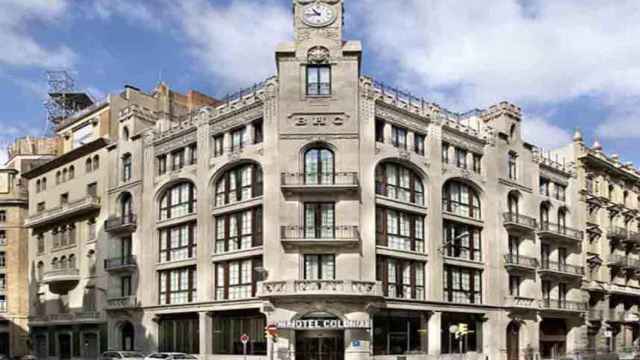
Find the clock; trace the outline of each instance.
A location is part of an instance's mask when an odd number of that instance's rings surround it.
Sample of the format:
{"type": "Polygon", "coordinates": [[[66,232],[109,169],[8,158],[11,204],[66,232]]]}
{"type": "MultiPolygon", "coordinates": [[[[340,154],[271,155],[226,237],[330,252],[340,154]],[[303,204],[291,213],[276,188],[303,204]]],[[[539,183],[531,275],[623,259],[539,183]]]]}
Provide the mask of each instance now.
{"type": "Polygon", "coordinates": [[[327,26],[333,22],[336,18],[337,14],[334,8],[328,5],[321,3],[315,3],[304,8],[303,7],[302,19],[304,23],[310,26],[317,27],[327,26]]]}

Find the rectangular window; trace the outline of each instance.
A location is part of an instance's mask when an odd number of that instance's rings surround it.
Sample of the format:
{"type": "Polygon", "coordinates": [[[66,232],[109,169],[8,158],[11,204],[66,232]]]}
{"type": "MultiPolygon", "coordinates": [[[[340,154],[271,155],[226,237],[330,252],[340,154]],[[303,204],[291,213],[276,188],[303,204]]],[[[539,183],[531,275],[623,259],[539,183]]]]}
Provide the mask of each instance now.
{"type": "Polygon", "coordinates": [[[550,182],[548,179],[541,177],[540,177],[539,181],[540,193],[541,195],[546,196],[550,196],[550,182]]]}
{"type": "Polygon", "coordinates": [[[259,120],[258,120],[253,123],[254,133],[254,144],[258,144],[263,142],[263,120],[261,119],[259,120]]]}
{"type": "Polygon", "coordinates": [[[197,144],[194,143],[189,146],[189,165],[192,165],[197,164],[197,154],[198,156],[197,144]]]}
{"type": "Polygon", "coordinates": [[[263,266],[261,258],[250,258],[241,260],[217,263],[215,268],[216,270],[215,276],[216,300],[227,300],[253,298],[256,293],[257,278],[256,269],[263,266]]]}
{"type": "Polygon", "coordinates": [[[424,155],[425,153],[425,135],[415,133],[414,138],[414,148],[416,153],[420,155],[424,155]]]}
{"type": "Polygon", "coordinates": [[[216,244],[215,242],[216,253],[221,253],[253,248],[262,245],[262,208],[258,207],[238,212],[219,216],[215,218],[216,229],[215,234],[216,244]]]}
{"type": "Polygon", "coordinates": [[[424,236],[425,232],[424,225],[424,216],[380,207],[376,209],[376,229],[377,245],[384,246],[395,249],[424,253],[424,236]]]}
{"type": "Polygon", "coordinates": [[[444,266],[444,301],[449,302],[467,304],[482,304],[482,271],[474,269],[447,265],[444,266]]]}
{"type": "Polygon", "coordinates": [[[449,152],[450,146],[448,143],[444,142],[442,144],[442,163],[444,164],[448,164],[449,162],[449,152]]]}
{"type": "Polygon", "coordinates": [[[305,214],[304,223],[304,232],[305,238],[312,239],[335,238],[335,216],[334,203],[304,203],[304,210],[305,214]]]}
{"type": "Polygon", "coordinates": [[[4,268],[6,265],[6,253],[4,252],[0,252],[0,268],[4,268]]]}
{"type": "Polygon", "coordinates": [[[508,156],[508,173],[509,179],[513,180],[517,180],[517,154],[513,152],[510,152],[508,156]]]}
{"type": "Polygon", "coordinates": [[[64,205],[68,204],[69,198],[69,194],[67,193],[65,193],[60,195],[60,205],[62,206],[66,206],[64,205]]]}
{"type": "Polygon", "coordinates": [[[97,187],[97,183],[92,183],[87,185],[87,195],[91,197],[97,197],[97,192],[98,194],[97,187]]]}
{"type": "Polygon", "coordinates": [[[127,276],[122,276],[120,279],[120,283],[121,287],[120,288],[121,296],[123,297],[127,297],[132,295],[132,277],[129,275],[125,275],[127,276]]]}
{"type": "Polygon", "coordinates": [[[375,124],[375,141],[377,142],[384,143],[384,132],[385,124],[384,120],[376,119],[375,124]]]}
{"type": "Polygon", "coordinates": [[[177,170],[182,169],[185,163],[185,152],[184,148],[182,148],[171,153],[171,167],[173,171],[177,170]]]}
{"type": "Polygon", "coordinates": [[[246,127],[242,127],[234,130],[231,133],[231,150],[232,152],[239,151],[243,148],[246,143],[246,135],[247,137],[246,127]]]}
{"type": "Polygon", "coordinates": [[[521,279],[519,276],[511,275],[509,277],[509,291],[510,295],[516,297],[520,296],[520,287],[521,279]]]}
{"type": "Polygon", "coordinates": [[[461,223],[445,221],[443,229],[444,231],[443,238],[446,251],[446,256],[474,261],[482,261],[481,250],[481,229],[473,226],[461,223]]]}
{"type": "Polygon", "coordinates": [[[555,187],[555,198],[561,201],[565,201],[566,199],[566,186],[561,184],[557,184],[556,182],[555,187]]]}
{"type": "Polygon", "coordinates": [[[459,148],[455,148],[456,164],[457,168],[467,169],[467,151],[464,149],[459,148]]]}
{"type": "Polygon", "coordinates": [[[158,171],[158,175],[162,175],[166,173],[167,169],[167,155],[165,154],[157,157],[158,171]]]}
{"type": "Polygon", "coordinates": [[[4,230],[0,230],[0,245],[6,245],[7,241],[6,235],[6,231],[4,230]]]}
{"type": "Polygon", "coordinates": [[[410,311],[383,310],[375,313],[373,321],[375,328],[373,343],[373,347],[374,355],[380,356],[387,355],[422,354],[426,354],[426,344],[422,335],[426,332],[427,328],[422,328],[421,324],[424,324],[421,312],[410,311]]]}
{"type": "Polygon", "coordinates": [[[473,164],[472,170],[476,173],[480,174],[482,171],[482,165],[481,167],[482,160],[482,156],[478,154],[472,154],[472,158],[473,164]]]}
{"type": "Polygon", "coordinates": [[[161,305],[174,304],[180,304],[191,303],[197,301],[197,294],[196,290],[197,278],[197,273],[195,267],[188,267],[190,268],[185,268],[162,271],[159,273],[160,277],[159,282],[160,282],[159,291],[161,305]]]}
{"type": "Polygon", "coordinates": [[[217,157],[223,155],[224,151],[224,136],[222,135],[218,135],[214,137],[214,156],[217,157]]]}
{"type": "Polygon", "coordinates": [[[325,254],[323,255],[304,255],[304,280],[335,280],[335,255],[329,255],[325,254]]]}
{"type": "Polygon", "coordinates": [[[267,341],[265,337],[266,317],[256,310],[247,310],[219,312],[214,313],[213,326],[213,354],[239,355],[243,355],[243,345],[239,339],[244,333],[250,338],[246,346],[246,355],[267,355],[267,341]]]}
{"type": "Polygon", "coordinates": [[[160,263],[196,258],[196,249],[197,243],[196,238],[197,228],[195,223],[188,223],[159,229],[160,243],[160,263]]]}
{"type": "Polygon", "coordinates": [[[331,94],[331,70],[330,66],[324,65],[307,65],[307,95],[314,96],[327,96],[331,94]]]}
{"type": "MultiPolygon", "coordinates": [[[[165,352],[180,352],[188,354],[198,354],[200,350],[199,338],[199,321],[197,313],[184,313],[180,314],[159,316],[158,327],[158,351],[165,352]]],[[[161,360],[165,358],[163,355],[152,355],[157,357],[153,360],[161,360]]]]}
{"type": "Polygon", "coordinates": [[[382,282],[385,297],[424,300],[425,296],[424,279],[424,262],[394,258],[383,256],[377,256],[376,275],[377,280],[382,282]]]}
{"type": "Polygon", "coordinates": [[[396,126],[392,126],[392,142],[393,146],[403,149],[407,149],[407,130],[396,126]]]}

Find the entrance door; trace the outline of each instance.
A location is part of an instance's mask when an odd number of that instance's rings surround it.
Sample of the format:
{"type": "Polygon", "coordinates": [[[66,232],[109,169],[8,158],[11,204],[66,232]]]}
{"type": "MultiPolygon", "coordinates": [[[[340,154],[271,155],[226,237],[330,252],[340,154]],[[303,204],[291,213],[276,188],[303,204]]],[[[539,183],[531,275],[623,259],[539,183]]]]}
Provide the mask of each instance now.
{"type": "Polygon", "coordinates": [[[5,332],[1,333],[0,334],[0,355],[6,355],[8,358],[10,355],[10,340],[9,333],[5,332]]]}
{"type": "Polygon", "coordinates": [[[93,333],[84,333],[83,336],[84,341],[83,346],[83,352],[85,357],[89,359],[97,359],[99,354],[98,351],[98,338],[97,334],[93,333]]]}
{"type": "Polygon", "coordinates": [[[58,336],[59,354],[59,359],[71,359],[71,335],[69,334],[59,334],[58,336]]]}
{"type": "Polygon", "coordinates": [[[508,326],[506,331],[507,349],[507,360],[519,360],[519,326],[516,322],[511,322],[508,326]]]}
{"type": "Polygon", "coordinates": [[[344,360],[344,343],[342,335],[337,335],[333,337],[308,337],[304,336],[297,336],[296,347],[296,360],[344,360]]]}

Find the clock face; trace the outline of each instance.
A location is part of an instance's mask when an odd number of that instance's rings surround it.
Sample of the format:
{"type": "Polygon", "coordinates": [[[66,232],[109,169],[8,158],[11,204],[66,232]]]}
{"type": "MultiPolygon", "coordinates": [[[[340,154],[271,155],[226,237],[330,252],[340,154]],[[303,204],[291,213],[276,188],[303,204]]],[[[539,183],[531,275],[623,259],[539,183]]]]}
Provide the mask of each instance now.
{"type": "Polygon", "coordinates": [[[329,25],[335,20],[336,16],[336,12],[333,7],[320,3],[315,3],[303,9],[303,14],[302,18],[305,23],[311,26],[319,27],[329,25]]]}

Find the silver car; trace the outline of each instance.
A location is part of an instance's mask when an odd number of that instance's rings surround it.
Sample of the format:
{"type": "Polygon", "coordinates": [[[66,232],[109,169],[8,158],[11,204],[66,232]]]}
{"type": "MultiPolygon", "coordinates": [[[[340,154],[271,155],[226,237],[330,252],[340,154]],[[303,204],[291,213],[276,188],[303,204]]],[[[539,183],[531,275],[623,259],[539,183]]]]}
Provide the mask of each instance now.
{"type": "Polygon", "coordinates": [[[102,354],[100,360],[144,360],[145,358],[144,354],[134,351],[107,351],[102,354]]]}
{"type": "Polygon", "coordinates": [[[195,360],[199,359],[196,356],[184,353],[174,352],[159,352],[153,353],[148,355],[144,360],[195,360]]]}

